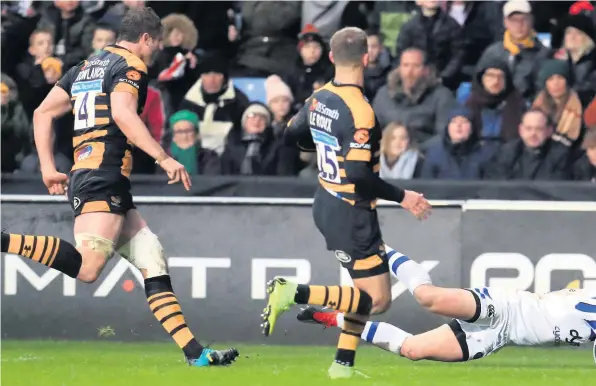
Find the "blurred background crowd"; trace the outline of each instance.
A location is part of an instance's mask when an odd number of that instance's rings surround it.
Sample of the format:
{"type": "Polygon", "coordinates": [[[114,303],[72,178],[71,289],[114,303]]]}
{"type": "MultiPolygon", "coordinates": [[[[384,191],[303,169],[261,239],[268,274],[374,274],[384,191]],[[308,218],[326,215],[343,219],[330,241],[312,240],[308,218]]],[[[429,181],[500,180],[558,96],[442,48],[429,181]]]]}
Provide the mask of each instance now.
{"type": "MultiPolygon", "coordinates": [[[[199,2],[141,1],[2,1],[1,88],[1,173],[37,174],[39,170],[31,124],[33,112],[64,72],[116,40],[120,21],[129,7],[151,6],[164,21],[163,47],[148,72],[152,82],[142,117],[154,137],[193,174],[294,176],[315,179],[318,173],[315,155],[283,145],[284,126],[311,93],[334,77],[328,54],[328,42],[335,30],[352,25],[367,30],[370,62],[365,71],[365,96],[370,100],[383,130],[380,176],[387,179],[526,180],[596,180],[596,13],[591,2],[463,1],[203,1],[199,2]]],[[[60,171],[67,172],[73,163],[72,139],[73,115],[67,115],[55,122],[55,158],[60,171]]],[[[135,148],[133,174],[160,174],[151,158],[135,148]]]]}

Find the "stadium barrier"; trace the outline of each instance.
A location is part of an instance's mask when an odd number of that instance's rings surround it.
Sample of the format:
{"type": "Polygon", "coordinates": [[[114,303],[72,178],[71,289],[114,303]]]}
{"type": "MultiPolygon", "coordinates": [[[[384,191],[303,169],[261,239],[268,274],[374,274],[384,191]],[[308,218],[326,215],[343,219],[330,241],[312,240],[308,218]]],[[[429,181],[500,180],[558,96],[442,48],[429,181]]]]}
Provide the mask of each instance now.
{"type": "MultiPolygon", "coordinates": [[[[443,180],[400,180],[393,182],[404,188],[421,192],[430,199],[453,200],[485,199],[502,200],[579,201],[593,201],[596,196],[596,184],[589,182],[557,181],[465,181],[443,180]]],[[[184,192],[180,185],[167,185],[165,175],[159,176],[133,175],[133,186],[132,191],[135,196],[180,196],[242,197],[309,198],[313,197],[317,184],[316,178],[312,180],[292,177],[209,176],[193,176],[193,185],[190,192],[184,192]]],[[[17,174],[1,174],[2,194],[47,194],[47,190],[43,184],[40,176],[25,176],[17,174]]]]}
{"type": "MultiPolygon", "coordinates": [[[[299,281],[321,284],[351,284],[348,275],[339,265],[314,226],[311,215],[311,199],[292,199],[193,197],[147,197],[135,198],[138,206],[167,251],[174,286],[191,327],[205,340],[266,343],[332,344],[336,339],[337,333],[298,323],[292,312],[283,317],[274,336],[267,340],[260,335],[259,317],[265,302],[265,282],[276,274],[292,277],[299,281]]],[[[430,273],[436,284],[450,287],[500,285],[542,291],[567,287],[596,287],[596,202],[436,201],[433,215],[428,221],[419,222],[397,205],[382,201],[379,215],[386,243],[420,262],[430,273]]],[[[1,266],[2,298],[2,337],[10,339],[104,339],[130,341],[165,340],[169,339],[147,309],[141,279],[122,258],[113,257],[97,283],[86,285],[13,255],[4,255],[1,266]]],[[[1,209],[2,226],[12,232],[55,235],[72,241],[72,212],[64,197],[3,194],[1,209]]],[[[420,332],[440,324],[444,319],[421,310],[401,283],[395,282],[392,289],[393,303],[391,310],[379,319],[389,320],[412,332],[420,332]]]]}

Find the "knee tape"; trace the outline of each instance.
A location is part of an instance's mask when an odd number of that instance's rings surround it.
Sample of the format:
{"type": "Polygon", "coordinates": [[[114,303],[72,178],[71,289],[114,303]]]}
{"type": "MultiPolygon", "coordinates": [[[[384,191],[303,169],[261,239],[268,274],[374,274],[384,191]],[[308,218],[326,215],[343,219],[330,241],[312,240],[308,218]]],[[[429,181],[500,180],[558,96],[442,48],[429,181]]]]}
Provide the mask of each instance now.
{"type": "Polygon", "coordinates": [[[147,278],[149,278],[168,274],[166,261],[163,248],[156,235],[150,231],[149,227],[144,227],[137,234],[118,250],[118,253],[125,258],[138,269],[146,271],[147,278]]]}
{"type": "Polygon", "coordinates": [[[357,307],[356,314],[366,316],[370,315],[371,309],[372,311],[373,302],[371,296],[366,292],[362,290],[360,290],[360,298],[359,303],[357,307]]]}
{"type": "Polygon", "coordinates": [[[114,252],[114,242],[110,240],[92,234],[86,233],[80,233],[75,235],[76,247],[78,248],[82,246],[93,250],[94,251],[102,253],[106,259],[110,259],[114,252]]]}

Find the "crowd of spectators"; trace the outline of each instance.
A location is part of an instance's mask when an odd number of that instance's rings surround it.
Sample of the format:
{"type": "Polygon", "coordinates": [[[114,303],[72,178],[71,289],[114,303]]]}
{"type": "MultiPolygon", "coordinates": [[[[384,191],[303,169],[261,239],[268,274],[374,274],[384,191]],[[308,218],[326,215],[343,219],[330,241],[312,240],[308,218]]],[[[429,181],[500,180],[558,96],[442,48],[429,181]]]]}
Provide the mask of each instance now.
{"type": "MultiPolygon", "coordinates": [[[[148,70],[151,82],[142,118],[157,141],[192,174],[223,175],[279,175],[314,179],[318,175],[316,156],[284,145],[283,132],[287,122],[313,92],[334,77],[328,54],[328,42],[334,31],[349,25],[367,30],[370,62],[365,71],[364,95],[370,100],[383,131],[380,177],[394,179],[596,180],[596,12],[588,1],[558,5],[520,0],[504,2],[418,0],[414,2],[324,1],[167,2],[163,1],[64,1],[42,2],[24,0],[2,2],[1,144],[3,173],[39,173],[31,124],[33,112],[64,72],[116,41],[122,15],[131,7],[150,6],[163,18],[163,47],[148,70]],[[263,101],[252,100],[234,83],[235,78],[262,78],[266,95],[263,101]],[[552,39],[544,43],[537,36],[538,27],[552,39]]],[[[72,144],[73,116],[67,115],[55,121],[55,157],[59,171],[67,172],[73,164],[72,144]]],[[[151,158],[135,148],[133,174],[161,173],[151,158]]]]}

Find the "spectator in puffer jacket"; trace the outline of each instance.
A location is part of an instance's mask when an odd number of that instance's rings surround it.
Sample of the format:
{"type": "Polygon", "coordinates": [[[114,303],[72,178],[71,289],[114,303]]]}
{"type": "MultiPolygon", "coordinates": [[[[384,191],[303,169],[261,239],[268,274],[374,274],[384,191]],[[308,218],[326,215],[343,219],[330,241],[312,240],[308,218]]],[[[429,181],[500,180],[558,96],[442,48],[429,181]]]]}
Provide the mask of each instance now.
{"type": "Polygon", "coordinates": [[[410,136],[406,127],[402,124],[396,122],[392,122],[383,129],[383,134],[381,142],[380,169],[379,176],[384,179],[410,179],[419,177],[422,162],[421,155],[414,145],[410,140],[410,136]]]}
{"type": "Polygon", "coordinates": [[[482,144],[472,126],[472,113],[467,107],[458,107],[452,111],[450,120],[441,142],[433,143],[427,150],[421,174],[422,179],[478,180],[483,178],[487,166],[492,156],[493,152],[482,144]]]}
{"type": "Polygon", "coordinates": [[[289,71],[285,71],[287,83],[290,87],[295,98],[296,103],[293,108],[297,110],[301,108],[305,100],[313,93],[316,83],[326,84],[333,77],[333,69],[330,62],[327,47],[317,29],[311,25],[307,25],[300,35],[297,48],[298,52],[295,65],[289,71]]]}
{"type": "Polygon", "coordinates": [[[180,110],[186,109],[197,113],[200,119],[202,142],[203,147],[213,150],[219,154],[223,153],[226,138],[231,130],[241,131],[241,117],[248,104],[248,97],[235,87],[229,77],[227,60],[217,55],[211,55],[204,58],[198,67],[201,74],[200,79],[189,89],[180,105],[180,110]]]}
{"type": "Polygon", "coordinates": [[[522,96],[515,88],[510,70],[506,63],[502,61],[495,60],[495,62],[489,63],[479,69],[474,80],[470,96],[466,103],[472,112],[473,127],[476,131],[476,136],[484,141],[492,142],[496,145],[509,141],[518,137],[518,127],[526,108],[526,104],[522,96]]]}
{"type": "Polygon", "coordinates": [[[575,162],[572,168],[572,179],[579,181],[587,181],[596,182],[596,130],[590,130],[585,136],[582,147],[585,151],[585,154],[575,162]]]}
{"type": "Polygon", "coordinates": [[[0,126],[1,134],[1,171],[4,173],[10,173],[16,170],[19,166],[20,161],[31,151],[32,137],[32,129],[31,124],[18,98],[18,92],[16,83],[9,77],[2,72],[0,85],[1,99],[1,112],[0,116],[1,122],[0,126]]]}
{"type": "Polygon", "coordinates": [[[95,23],[91,16],[84,13],[79,1],[56,0],[43,13],[38,25],[38,29],[51,30],[54,39],[55,53],[58,58],[62,61],[65,69],[69,69],[89,56],[92,51],[91,45],[95,28],[95,23]]]}
{"type": "Polygon", "coordinates": [[[569,151],[567,147],[551,139],[553,126],[548,117],[541,110],[533,109],[524,114],[519,129],[520,138],[503,145],[496,157],[487,170],[487,178],[501,180],[563,180],[569,177],[569,151]]]}
{"type": "Polygon", "coordinates": [[[437,75],[444,85],[453,90],[458,88],[460,81],[460,74],[465,53],[465,42],[460,25],[450,16],[440,8],[439,0],[417,0],[420,11],[403,26],[398,36],[396,47],[396,57],[400,58],[402,52],[409,48],[416,47],[426,52],[430,63],[435,66],[437,75]]]}
{"type": "Polygon", "coordinates": [[[237,57],[238,67],[235,72],[235,76],[243,76],[266,77],[273,74],[283,74],[293,66],[296,54],[297,37],[300,31],[300,22],[301,2],[297,1],[244,1],[241,12],[243,18],[237,57]]]}
{"type": "Polygon", "coordinates": [[[267,105],[272,115],[271,127],[274,140],[279,149],[279,157],[280,167],[277,174],[290,176],[297,175],[303,165],[299,157],[299,149],[295,146],[286,146],[283,138],[283,134],[293,113],[292,106],[294,99],[291,91],[288,85],[286,85],[280,77],[276,75],[272,75],[266,79],[265,85],[267,105]]]}
{"type": "Polygon", "coordinates": [[[383,38],[380,32],[374,31],[369,31],[367,34],[369,61],[368,65],[364,71],[364,94],[370,101],[374,100],[377,92],[382,86],[386,84],[388,75],[391,70],[391,56],[388,49],[383,46],[383,38]]]}
{"type": "Polygon", "coordinates": [[[484,68],[496,62],[502,62],[507,63],[512,74],[514,86],[525,99],[532,100],[540,88],[538,78],[539,65],[548,56],[549,52],[537,38],[533,29],[533,18],[530,3],[524,0],[518,1],[508,1],[503,8],[504,23],[506,30],[501,41],[494,43],[487,48],[478,62],[478,69],[484,68]]]}
{"type": "Polygon", "coordinates": [[[538,95],[532,106],[541,110],[548,115],[555,126],[555,131],[552,136],[553,139],[567,146],[571,146],[579,139],[582,129],[582,119],[583,111],[581,101],[578,95],[571,87],[571,72],[568,61],[554,60],[547,60],[542,66],[540,73],[540,78],[544,88],[538,95]]]}
{"type": "Polygon", "coordinates": [[[171,115],[180,104],[189,88],[198,78],[197,67],[197,57],[192,53],[198,41],[198,32],[192,21],[187,16],[180,14],[172,14],[162,19],[163,27],[162,39],[164,47],[157,55],[154,63],[149,70],[149,75],[157,78],[158,86],[162,93],[165,103],[166,114],[171,115]]]}
{"type": "Polygon", "coordinates": [[[278,167],[278,149],[273,138],[270,125],[271,121],[271,114],[265,105],[257,102],[252,102],[242,116],[242,131],[231,131],[226,140],[226,147],[222,157],[222,162],[223,174],[230,175],[276,175],[278,167]]]}
{"type": "Polygon", "coordinates": [[[587,14],[568,15],[561,28],[564,32],[564,36],[563,47],[553,56],[557,59],[571,62],[574,76],[573,83],[573,87],[583,104],[585,108],[596,94],[596,51],[595,47],[596,29],[594,22],[587,14]]]}
{"type": "Polygon", "coordinates": [[[373,103],[373,108],[381,126],[386,126],[391,122],[401,122],[410,130],[413,140],[424,148],[424,143],[437,134],[442,133],[448,122],[449,112],[455,104],[455,100],[453,94],[437,80],[435,76],[426,63],[426,57],[424,52],[416,48],[409,48],[402,53],[399,67],[389,74],[387,84],[378,91],[373,103]]]}
{"type": "Polygon", "coordinates": [[[474,1],[467,0],[463,1],[448,1],[446,12],[457,21],[462,28],[465,39],[464,57],[462,65],[462,81],[471,81],[475,74],[475,67],[483,53],[489,45],[501,40],[503,35],[504,29],[502,20],[502,7],[499,2],[489,1],[474,1]]]}

